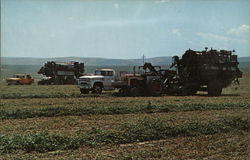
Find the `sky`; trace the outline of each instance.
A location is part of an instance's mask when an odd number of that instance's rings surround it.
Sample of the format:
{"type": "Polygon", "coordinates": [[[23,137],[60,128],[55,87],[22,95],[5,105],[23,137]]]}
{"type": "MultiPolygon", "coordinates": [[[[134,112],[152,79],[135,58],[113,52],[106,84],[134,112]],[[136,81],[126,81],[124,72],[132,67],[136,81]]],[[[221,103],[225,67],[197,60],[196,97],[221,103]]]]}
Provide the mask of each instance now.
{"type": "Polygon", "coordinates": [[[187,49],[202,50],[206,47],[217,49],[227,49],[231,50],[235,49],[237,54],[241,57],[250,56],[250,1],[248,0],[151,0],[42,0],[1,0],[1,57],[8,57],[98,57],[120,59],[141,58],[143,54],[148,58],[153,57],[182,55],[187,49]]]}

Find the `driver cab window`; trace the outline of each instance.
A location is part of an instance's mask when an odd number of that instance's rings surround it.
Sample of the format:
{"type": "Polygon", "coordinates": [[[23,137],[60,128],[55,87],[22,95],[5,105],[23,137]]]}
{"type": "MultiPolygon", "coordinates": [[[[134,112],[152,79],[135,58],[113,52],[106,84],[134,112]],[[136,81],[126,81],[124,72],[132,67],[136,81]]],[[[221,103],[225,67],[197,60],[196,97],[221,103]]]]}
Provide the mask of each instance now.
{"type": "Polygon", "coordinates": [[[111,71],[106,72],[108,73],[108,76],[113,76],[113,72],[111,71]]]}
{"type": "Polygon", "coordinates": [[[106,72],[105,71],[101,71],[97,70],[96,72],[95,70],[95,75],[99,75],[106,76],[106,72]]]}
{"type": "Polygon", "coordinates": [[[106,76],[106,72],[105,71],[101,71],[101,75],[104,76],[106,76]]]}
{"type": "Polygon", "coordinates": [[[96,72],[95,70],[95,75],[109,76],[113,76],[113,72],[111,71],[101,71],[97,70],[96,72]]]}

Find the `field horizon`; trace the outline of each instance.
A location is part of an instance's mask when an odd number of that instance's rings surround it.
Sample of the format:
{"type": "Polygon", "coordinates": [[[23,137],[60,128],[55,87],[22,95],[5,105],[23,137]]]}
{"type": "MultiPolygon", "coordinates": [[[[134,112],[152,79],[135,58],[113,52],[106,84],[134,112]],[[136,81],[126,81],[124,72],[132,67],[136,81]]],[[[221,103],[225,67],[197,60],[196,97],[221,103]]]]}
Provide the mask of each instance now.
{"type": "MultiPolygon", "coordinates": [[[[120,66],[125,66],[142,65],[143,60],[141,59],[143,58],[127,59],[115,59],[111,58],[95,57],[84,57],[71,56],[67,57],[54,57],[49,58],[25,57],[1,57],[1,64],[4,65],[42,65],[48,61],[56,61],[63,62],[76,61],[85,63],[85,65],[90,66],[104,66],[102,65],[111,66],[117,65],[120,66]]],[[[150,62],[155,65],[170,65],[172,62],[172,56],[157,56],[155,57],[145,58],[145,62],[150,62]]],[[[250,63],[250,56],[246,57],[238,57],[238,61],[241,63],[242,62],[246,62],[250,63]]]]}

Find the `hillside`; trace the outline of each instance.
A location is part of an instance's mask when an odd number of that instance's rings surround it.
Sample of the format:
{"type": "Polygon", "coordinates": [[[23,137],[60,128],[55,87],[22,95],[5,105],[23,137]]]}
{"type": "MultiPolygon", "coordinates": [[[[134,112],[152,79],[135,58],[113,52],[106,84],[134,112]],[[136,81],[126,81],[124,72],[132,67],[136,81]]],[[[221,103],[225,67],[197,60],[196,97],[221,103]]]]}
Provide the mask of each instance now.
{"type": "MultiPolygon", "coordinates": [[[[142,65],[142,59],[118,59],[98,58],[94,58],[86,57],[88,58],[78,57],[66,57],[46,58],[38,58],[20,57],[2,57],[1,61],[2,63],[2,65],[42,65],[48,61],[56,61],[60,62],[75,61],[83,62],[86,64],[84,65],[93,66],[101,66],[105,65],[112,66],[117,65],[121,66],[134,65],[142,65]]],[[[153,63],[153,64],[162,65],[170,64],[172,60],[172,58],[170,57],[155,57],[153,58],[149,58],[145,59],[145,61],[153,63]]]]}
{"type": "MultiPolygon", "coordinates": [[[[33,75],[36,79],[40,79],[41,77],[42,76],[36,73],[45,62],[54,60],[55,61],[75,61],[84,62],[85,64],[85,73],[91,73],[97,68],[113,68],[118,71],[131,71],[133,70],[133,66],[137,66],[142,65],[142,60],[140,59],[116,59],[94,58],[87,58],[73,57],[51,58],[11,58],[6,57],[2,58],[2,63],[1,68],[0,77],[4,79],[11,76],[15,73],[29,73],[33,75]]],[[[162,68],[167,68],[169,67],[165,67],[170,65],[172,60],[171,57],[156,57],[154,58],[150,58],[145,60],[146,62],[150,62],[154,65],[158,65],[165,66],[162,68]]],[[[240,70],[244,72],[245,73],[249,73],[250,71],[250,57],[240,57],[239,60],[240,64],[239,65],[240,70]]]]}
{"type": "MultiPolygon", "coordinates": [[[[2,57],[1,60],[1,64],[4,65],[37,65],[41,66],[42,65],[48,61],[55,61],[62,62],[73,61],[84,62],[86,66],[125,66],[142,65],[142,59],[115,59],[101,58],[97,58],[85,57],[87,58],[79,57],[66,57],[46,58],[42,58],[22,57],[2,57]]],[[[146,62],[150,62],[155,65],[167,65],[171,64],[172,60],[172,57],[166,56],[162,56],[164,57],[160,57],[146,58],[145,60],[146,62]]],[[[246,62],[250,63],[250,57],[241,57],[238,59],[240,63],[242,62],[246,62]]]]}

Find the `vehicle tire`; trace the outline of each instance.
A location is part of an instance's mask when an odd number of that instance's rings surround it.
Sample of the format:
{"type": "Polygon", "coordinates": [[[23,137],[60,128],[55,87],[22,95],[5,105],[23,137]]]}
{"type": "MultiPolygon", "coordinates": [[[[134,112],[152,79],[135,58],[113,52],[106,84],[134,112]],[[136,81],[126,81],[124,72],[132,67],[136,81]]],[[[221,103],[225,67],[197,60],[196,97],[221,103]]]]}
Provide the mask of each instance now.
{"type": "Polygon", "coordinates": [[[80,89],[80,92],[83,94],[88,94],[89,92],[89,90],[84,89],[80,89]]]}
{"type": "Polygon", "coordinates": [[[129,88],[125,87],[122,88],[118,90],[120,91],[117,93],[121,96],[128,96],[130,92],[129,88]]]}
{"type": "Polygon", "coordinates": [[[20,85],[22,84],[18,81],[14,84],[16,85],[20,85]]]}
{"type": "Polygon", "coordinates": [[[134,87],[130,89],[130,94],[135,97],[140,95],[140,91],[138,87],[134,87]]]}
{"type": "Polygon", "coordinates": [[[188,91],[188,95],[196,95],[197,91],[196,89],[189,89],[188,91]]]}
{"type": "Polygon", "coordinates": [[[151,95],[154,96],[160,96],[162,94],[163,90],[163,82],[161,80],[157,79],[153,79],[151,82],[150,84],[149,82],[149,90],[151,95]]]}
{"type": "Polygon", "coordinates": [[[186,88],[182,90],[182,94],[180,95],[185,96],[191,96],[196,94],[197,92],[197,90],[193,88],[186,88]]]}
{"type": "Polygon", "coordinates": [[[100,84],[95,84],[93,88],[93,93],[97,94],[101,94],[102,92],[102,85],[100,84]]]}
{"type": "Polygon", "coordinates": [[[208,86],[208,90],[206,91],[208,91],[208,95],[211,96],[221,96],[222,88],[221,83],[218,81],[211,81],[210,83],[209,81],[207,88],[208,86]]]}

